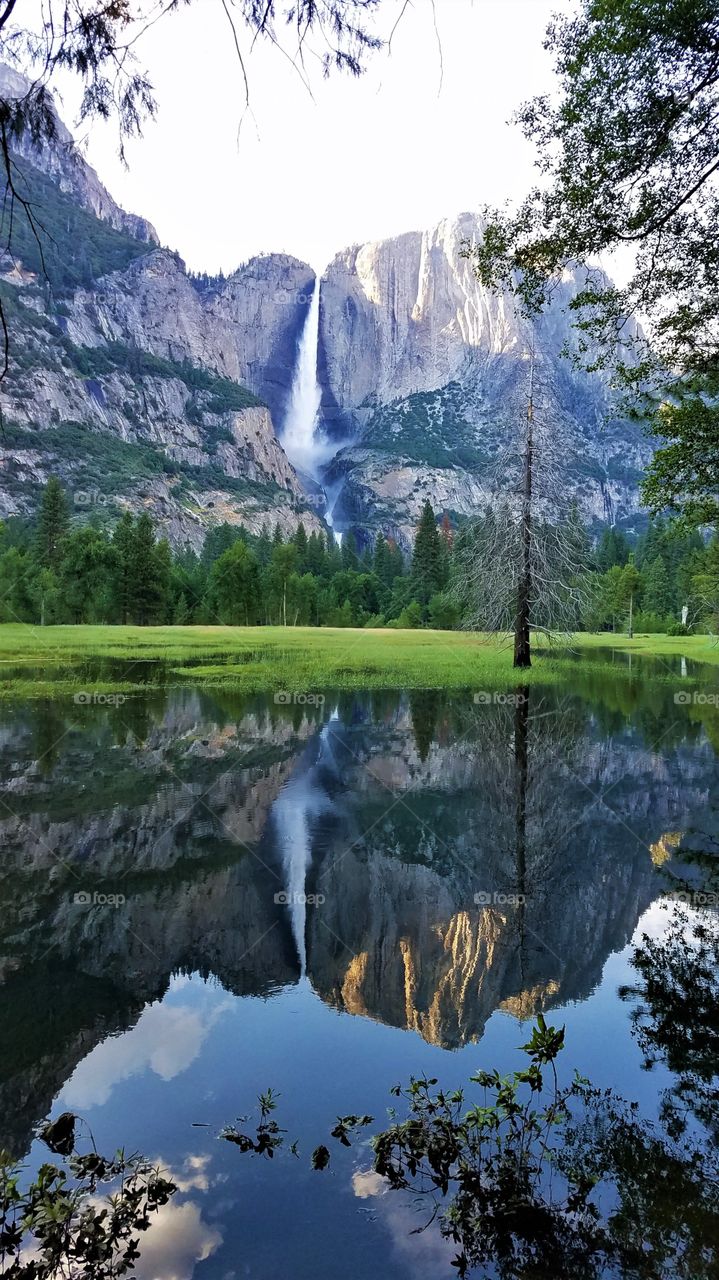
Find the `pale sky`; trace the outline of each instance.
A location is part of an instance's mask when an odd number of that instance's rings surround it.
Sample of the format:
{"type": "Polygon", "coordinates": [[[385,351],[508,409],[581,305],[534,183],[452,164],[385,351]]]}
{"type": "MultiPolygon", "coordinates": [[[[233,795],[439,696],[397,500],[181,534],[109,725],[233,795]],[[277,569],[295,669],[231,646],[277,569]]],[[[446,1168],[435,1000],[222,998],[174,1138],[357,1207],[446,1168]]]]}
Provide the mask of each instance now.
{"type": "MultiPolygon", "coordinates": [[[[431,0],[412,0],[395,33],[390,54],[376,53],[361,80],[335,73],[328,82],[308,63],[314,101],[288,60],[273,47],[257,45],[249,54],[249,33],[243,33],[252,115],[244,114],[244,87],[221,0],[195,0],[195,4],[156,25],[138,47],[141,62],[148,68],[160,103],[158,117],[128,149],[129,170],[124,170],[116,154],[117,138],[111,126],[93,125],[87,136],[86,154],[113,195],[125,208],[148,218],[156,226],[162,242],[179,251],[192,270],[229,271],[255,253],[287,250],[321,270],[335,253],[348,245],[430,226],[443,217],[482,205],[520,198],[534,179],[533,152],[509,117],[525,98],[552,88],[551,64],[541,42],[550,13],[571,8],[571,0],[436,0],[436,34],[431,0]]],[[[377,30],[388,35],[401,9],[403,0],[383,0],[377,30]]],[[[71,128],[77,100],[69,84],[63,83],[62,113],[71,128]]]]}

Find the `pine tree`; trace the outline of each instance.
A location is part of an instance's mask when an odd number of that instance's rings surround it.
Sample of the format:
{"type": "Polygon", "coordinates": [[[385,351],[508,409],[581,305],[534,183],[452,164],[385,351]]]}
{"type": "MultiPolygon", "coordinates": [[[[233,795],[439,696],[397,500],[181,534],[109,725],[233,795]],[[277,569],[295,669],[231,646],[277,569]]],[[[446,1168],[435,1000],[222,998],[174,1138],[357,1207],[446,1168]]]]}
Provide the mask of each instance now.
{"type": "Polygon", "coordinates": [[[373,569],[383,586],[390,588],[392,584],[391,579],[391,559],[388,544],[383,534],[379,533],[375,542],[373,560],[373,569]]]}
{"type": "Polygon", "coordinates": [[[159,544],[155,543],[154,527],[152,519],[146,511],[139,516],[134,529],[132,544],[131,614],[138,625],[147,625],[162,620],[166,606],[169,581],[169,546],[164,538],[159,544]]]}
{"type": "Polygon", "coordinates": [[[275,616],[282,625],[286,626],[288,617],[287,603],[289,579],[297,568],[297,552],[295,547],[291,542],[287,544],[278,544],[273,549],[270,565],[265,576],[269,590],[269,596],[275,610],[275,616]]]}
{"type": "Polygon", "coordinates": [[[206,534],[202,550],[202,562],[208,568],[230,547],[243,535],[246,537],[246,532],[242,526],[232,526],[227,521],[210,528],[206,534]]]}
{"type": "Polygon", "coordinates": [[[181,592],[176,601],[173,612],[173,624],[178,626],[187,625],[190,620],[190,610],[185,592],[181,592]]]}
{"type": "MultiPolygon", "coordinates": [[[[256,556],[245,543],[238,541],[214,563],[208,590],[208,600],[210,608],[225,625],[251,625],[257,621],[261,603],[260,571],[256,556]]],[[[288,551],[289,547],[282,550],[288,551]]]]}
{"type": "Polygon", "coordinates": [[[69,511],[65,493],[56,477],[50,477],[44,490],[38,520],[35,539],[35,557],[41,568],[50,569],[57,573],[63,556],[64,544],[69,528],[69,511]]]}
{"type": "Polygon", "coordinates": [[[302,522],[300,522],[292,540],[297,550],[298,562],[298,571],[302,574],[306,571],[308,555],[308,540],[305,528],[302,522]]]}
{"type": "Polygon", "coordinates": [[[61,570],[62,593],[65,608],[74,623],[89,623],[106,622],[111,611],[110,572],[111,548],[104,532],[88,525],[74,531],[66,538],[61,570]]]}
{"type": "Polygon", "coordinates": [[[359,562],[356,539],[352,529],[348,529],[343,536],[341,550],[341,559],[342,567],[346,570],[359,570],[359,562]]]}
{"type": "Polygon", "coordinates": [[[112,539],[113,561],[111,592],[111,601],[114,614],[124,625],[130,621],[134,600],[134,567],[133,563],[135,534],[135,523],[132,513],[126,510],[117,525],[112,539]]]}
{"type": "Polygon", "coordinates": [[[388,540],[388,545],[391,569],[391,581],[394,582],[397,578],[402,577],[405,573],[405,560],[401,548],[394,538],[390,537],[388,540]]]}
{"type": "Polygon", "coordinates": [[[669,574],[665,563],[661,556],[656,556],[648,566],[645,574],[644,603],[644,611],[656,614],[661,618],[667,617],[672,611],[672,595],[669,574]]]}
{"type": "Polygon", "coordinates": [[[604,573],[616,565],[623,567],[627,562],[629,555],[629,544],[622,532],[612,526],[605,529],[598,544],[596,559],[599,570],[604,573]]]}
{"type": "Polygon", "coordinates": [[[313,531],[308,539],[307,556],[307,571],[317,577],[322,577],[325,571],[326,559],[326,554],[325,543],[323,535],[313,531]]]}
{"type": "Polygon", "coordinates": [[[262,568],[266,567],[269,563],[272,551],[272,541],[269,534],[269,530],[266,522],[264,522],[255,546],[255,553],[259,564],[262,568]]]}
{"type": "Polygon", "coordinates": [[[633,633],[633,616],[640,600],[642,584],[641,576],[634,563],[633,556],[622,569],[619,585],[619,592],[621,601],[626,607],[629,619],[628,626],[628,631],[630,638],[633,633]]]}
{"type": "Polygon", "coordinates": [[[425,500],[415,540],[411,571],[412,594],[423,606],[443,585],[442,547],[434,512],[429,501],[425,500]]]}

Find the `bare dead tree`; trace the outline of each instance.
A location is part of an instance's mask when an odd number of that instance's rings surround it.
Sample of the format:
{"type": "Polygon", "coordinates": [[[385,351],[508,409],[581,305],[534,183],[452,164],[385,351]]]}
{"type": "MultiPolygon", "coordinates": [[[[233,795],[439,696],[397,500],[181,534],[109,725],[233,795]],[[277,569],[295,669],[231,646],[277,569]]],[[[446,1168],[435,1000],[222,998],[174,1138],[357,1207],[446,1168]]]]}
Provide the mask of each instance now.
{"type": "Polygon", "coordinates": [[[533,337],[525,354],[527,387],[524,411],[517,413],[517,427],[496,457],[490,480],[490,500],[484,513],[474,521],[459,550],[461,569],[458,577],[465,625],[506,639],[513,636],[515,669],[531,667],[531,631],[566,636],[576,630],[588,601],[587,565],[588,546],[568,480],[570,464],[577,448],[552,407],[544,372],[544,358],[533,337]]]}

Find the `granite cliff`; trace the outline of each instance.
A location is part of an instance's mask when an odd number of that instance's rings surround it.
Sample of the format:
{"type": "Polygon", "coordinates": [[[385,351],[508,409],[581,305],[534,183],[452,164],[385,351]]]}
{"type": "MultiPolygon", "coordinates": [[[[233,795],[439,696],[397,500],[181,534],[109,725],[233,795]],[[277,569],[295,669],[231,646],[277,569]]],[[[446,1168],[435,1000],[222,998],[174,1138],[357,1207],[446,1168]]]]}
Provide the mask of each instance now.
{"type": "Polygon", "coordinates": [[[577,342],[567,307],[583,282],[582,272],[567,271],[554,296],[552,306],[532,328],[511,297],[486,290],[476,278],[464,250],[481,235],[481,218],[468,212],[428,230],[355,247],[337,255],[321,279],[320,364],[327,427],[342,443],[326,478],[337,496],[336,520],[369,530],[390,527],[407,544],[425,499],[457,516],[469,515],[487,500],[493,459],[525,405],[527,353],[534,346],[543,384],[543,414],[570,443],[565,476],[588,522],[633,522],[638,510],[638,482],[651,450],[639,428],[613,416],[606,376],[577,372],[562,352],[577,342]]]}
{"type": "MultiPolygon", "coordinates": [[[[313,270],[285,254],[252,259],[228,278],[191,277],[178,255],[158,245],[155,230],[143,220],[121,210],[74,147],[70,134],[58,119],[56,140],[40,148],[25,143],[14,157],[20,187],[44,231],[42,252],[20,207],[15,208],[11,250],[0,258],[0,288],[10,331],[10,370],[1,388],[5,433],[0,445],[0,515],[23,513],[35,506],[39,488],[53,472],[61,477],[80,508],[96,507],[111,515],[120,507],[148,508],[174,543],[200,547],[208,526],[219,521],[242,522],[257,533],[264,521],[292,531],[301,518],[308,529],[321,524],[277,438],[291,383],[297,342],[314,279],[313,270]]],[[[14,72],[1,68],[0,93],[11,97],[23,93],[24,80],[14,72]]]]}
{"type": "MultiPolygon", "coordinates": [[[[280,441],[316,275],[310,266],[284,253],[253,258],[228,277],[192,276],[176,253],[160,246],[151,224],[116,205],[58,118],[56,139],[38,149],[25,142],[14,158],[24,191],[47,230],[44,257],[21,210],[16,208],[11,249],[0,258],[0,286],[11,333],[10,370],[0,395],[6,431],[0,443],[0,516],[30,511],[48,474],[59,474],[81,507],[149,509],[176,545],[200,546],[209,525],[225,519],[258,531],[265,521],[291,531],[301,519],[308,529],[321,527],[322,501],[287,457],[280,441]]],[[[605,376],[580,374],[561,353],[575,341],[567,307],[583,280],[569,270],[533,334],[511,298],[484,290],[463,251],[482,231],[477,215],[464,214],[432,228],[338,253],[321,278],[317,360],[322,431],[337,451],[322,473],[337,528],[353,527],[364,543],[381,529],[409,548],[423,500],[461,520],[487,502],[495,457],[523,410],[528,348],[533,340],[545,387],[543,412],[567,440],[566,489],[576,495],[587,522],[635,523],[639,481],[651,449],[637,427],[613,417],[605,376]]],[[[0,96],[18,96],[26,83],[16,72],[0,67],[0,96]]]]}

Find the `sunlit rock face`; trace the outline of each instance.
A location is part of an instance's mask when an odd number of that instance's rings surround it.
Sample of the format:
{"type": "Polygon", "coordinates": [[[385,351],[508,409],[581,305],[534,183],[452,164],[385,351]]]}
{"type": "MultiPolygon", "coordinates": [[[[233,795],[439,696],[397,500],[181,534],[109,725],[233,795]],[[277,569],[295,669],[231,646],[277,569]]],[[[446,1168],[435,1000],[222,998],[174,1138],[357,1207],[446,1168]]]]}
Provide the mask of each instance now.
{"type": "Polygon", "coordinates": [[[652,451],[636,426],[612,418],[606,379],[575,371],[561,350],[577,346],[566,307],[583,283],[583,273],[566,271],[547,313],[532,326],[510,296],[489,291],[477,279],[465,251],[482,233],[481,219],[468,212],[428,230],[351,248],[335,257],[322,279],[320,358],[327,423],[339,439],[352,438],[337,456],[327,476],[331,485],[342,487],[337,516],[373,537],[380,527],[409,545],[423,501],[428,497],[437,510],[466,516],[482,508],[488,498],[494,456],[515,426],[526,403],[528,354],[533,344],[542,382],[542,411],[572,441],[566,476],[588,520],[632,521],[638,509],[638,478],[652,451]]]}

